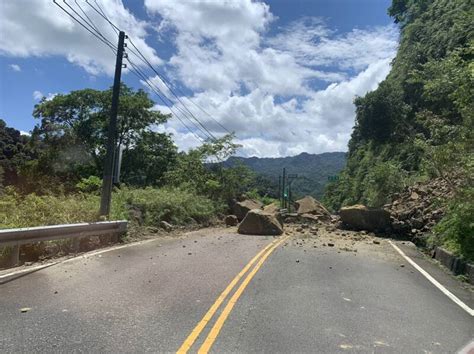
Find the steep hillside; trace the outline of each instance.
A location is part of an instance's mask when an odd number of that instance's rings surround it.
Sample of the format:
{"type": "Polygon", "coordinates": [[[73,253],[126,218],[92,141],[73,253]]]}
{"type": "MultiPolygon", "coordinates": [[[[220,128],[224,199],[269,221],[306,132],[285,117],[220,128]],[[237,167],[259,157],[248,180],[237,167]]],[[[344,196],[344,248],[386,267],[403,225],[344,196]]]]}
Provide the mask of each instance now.
{"type": "Polygon", "coordinates": [[[339,181],[328,186],[325,196],[325,202],[334,209],[346,204],[362,203],[372,206],[381,206],[391,201],[392,196],[418,181],[427,181],[434,178],[441,178],[454,190],[453,199],[440,201],[448,210],[435,235],[441,243],[454,245],[455,251],[466,254],[473,251],[474,243],[473,217],[474,209],[472,200],[474,167],[473,149],[474,111],[474,9],[470,0],[394,0],[388,12],[400,27],[401,32],[400,45],[390,73],[375,91],[355,100],[357,116],[354,129],[349,144],[348,161],[339,181]],[[472,243],[471,251],[461,250],[460,245],[465,242],[472,243]]]}
{"type": "Polygon", "coordinates": [[[275,188],[278,184],[278,176],[282,174],[283,167],[287,169],[287,173],[298,174],[298,178],[293,185],[293,192],[295,197],[299,197],[305,195],[311,195],[320,199],[330,176],[337,175],[345,165],[345,153],[341,152],[330,152],[332,153],[314,154],[302,153],[296,156],[279,158],[261,158],[253,157],[249,158],[237,157],[230,157],[224,164],[227,166],[233,166],[238,163],[242,163],[258,174],[263,176],[270,180],[275,188]]]}

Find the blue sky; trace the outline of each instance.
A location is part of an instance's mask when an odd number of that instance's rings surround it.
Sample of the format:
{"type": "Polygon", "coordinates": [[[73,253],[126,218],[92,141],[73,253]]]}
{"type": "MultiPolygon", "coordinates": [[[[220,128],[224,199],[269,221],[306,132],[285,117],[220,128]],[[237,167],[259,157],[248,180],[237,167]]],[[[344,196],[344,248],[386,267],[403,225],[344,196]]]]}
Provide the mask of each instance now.
{"type": "MultiPolygon", "coordinates": [[[[260,2],[245,0],[220,1],[214,0],[147,0],[143,1],[97,0],[114,23],[125,30],[160,73],[164,74],[180,92],[184,93],[227,128],[236,132],[241,147],[239,154],[249,156],[279,156],[294,155],[304,151],[314,153],[345,150],[354,121],[353,98],[376,88],[389,72],[391,60],[397,51],[398,31],[386,13],[390,0],[280,0],[260,2]]],[[[0,116],[9,125],[27,133],[38,122],[31,116],[34,106],[42,96],[52,97],[56,94],[84,88],[105,89],[111,85],[114,61],[113,53],[48,0],[18,0],[0,3],[0,116]]],[[[152,128],[172,133],[179,147],[186,150],[200,142],[173,117],[166,125],[152,128]]],[[[77,0],[103,33],[115,43],[115,32],[82,0],[77,0]]],[[[224,133],[210,117],[194,112],[216,136],[224,133]]],[[[135,88],[144,87],[135,76],[125,70],[122,81],[135,88]]],[[[151,71],[146,71],[149,78],[160,87],[164,87],[151,71]]],[[[151,94],[160,110],[170,112],[151,94]]],[[[200,133],[197,129],[188,124],[196,135],[200,133]]],[[[67,0],[74,7],[74,0],[67,0]]]]}

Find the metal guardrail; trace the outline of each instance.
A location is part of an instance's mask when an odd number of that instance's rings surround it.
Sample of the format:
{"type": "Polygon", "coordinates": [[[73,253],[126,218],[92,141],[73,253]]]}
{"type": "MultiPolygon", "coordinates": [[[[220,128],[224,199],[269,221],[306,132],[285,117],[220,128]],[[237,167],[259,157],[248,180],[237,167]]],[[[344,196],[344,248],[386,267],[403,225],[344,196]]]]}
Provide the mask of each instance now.
{"type": "Polygon", "coordinates": [[[10,263],[17,264],[19,260],[19,246],[25,244],[62,239],[78,239],[90,236],[117,235],[124,234],[127,230],[127,221],[121,220],[119,221],[110,221],[90,223],[82,223],[34,227],[10,229],[0,229],[0,247],[9,246],[13,246],[11,253],[10,263]]]}

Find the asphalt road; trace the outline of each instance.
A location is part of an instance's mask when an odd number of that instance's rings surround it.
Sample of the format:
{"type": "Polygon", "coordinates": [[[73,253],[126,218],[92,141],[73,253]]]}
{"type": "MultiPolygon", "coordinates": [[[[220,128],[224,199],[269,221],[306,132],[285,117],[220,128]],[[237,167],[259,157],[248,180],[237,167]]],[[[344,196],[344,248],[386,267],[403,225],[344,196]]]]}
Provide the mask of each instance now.
{"type": "MultiPolygon", "coordinates": [[[[331,353],[338,352],[389,353],[454,353],[474,338],[474,318],[452,301],[402,258],[385,239],[375,245],[371,237],[353,238],[351,233],[340,235],[322,233],[317,237],[292,232],[287,241],[270,237],[237,235],[234,229],[206,229],[177,238],[158,239],[150,242],[73,259],[0,284],[0,352],[174,352],[190,343],[189,353],[208,348],[213,352],[306,352],[331,353]],[[219,303],[219,296],[233,281],[235,285],[219,303]],[[200,322],[213,304],[216,311],[206,321],[200,322]],[[253,258],[253,263],[241,277],[236,277],[253,258]],[[267,251],[254,258],[265,246],[267,251]]],[[[470,307],[474,307],[473,292],[427,260],[407,245],[397,243],[403,250],[470,307]]]]}

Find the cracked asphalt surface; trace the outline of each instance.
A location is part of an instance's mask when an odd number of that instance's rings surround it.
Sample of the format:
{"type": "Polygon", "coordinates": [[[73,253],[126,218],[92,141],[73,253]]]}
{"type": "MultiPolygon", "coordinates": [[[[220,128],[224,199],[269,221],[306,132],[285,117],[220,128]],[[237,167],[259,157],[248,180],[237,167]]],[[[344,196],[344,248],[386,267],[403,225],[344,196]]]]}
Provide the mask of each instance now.
{"type": "MultiPolygon", "coordinates": [[[[345,352],[378,353],[454,353],[474,338],[474,319],[442,293],[397,254],[386,240],[348,232],[327,232],[321,229],[316,235],[289,227],[286,231],[293,236],[270,255],[240,297],[211,349],[215,352],[312,352],[324,353],[345,352]]],[[[0,352],[175,352],[228,284],[257,253],[276,239],[269,236],[237,235],[234,228],[213,228],[192,232],[180,237],[159,238],[152,241],[91,256],[85,255],[0,284],[0,352]]],[[[464,286],[406,244],[397,242],[401,248],[426,270],[472,308],[474,304],[472,288],[464,286]]],[[[189,351],[197,351],[220,313],[220,308],[189,351]]]]}

